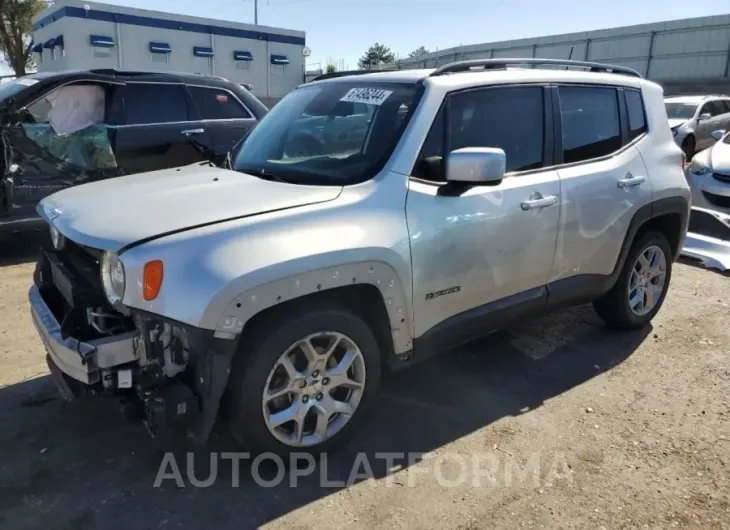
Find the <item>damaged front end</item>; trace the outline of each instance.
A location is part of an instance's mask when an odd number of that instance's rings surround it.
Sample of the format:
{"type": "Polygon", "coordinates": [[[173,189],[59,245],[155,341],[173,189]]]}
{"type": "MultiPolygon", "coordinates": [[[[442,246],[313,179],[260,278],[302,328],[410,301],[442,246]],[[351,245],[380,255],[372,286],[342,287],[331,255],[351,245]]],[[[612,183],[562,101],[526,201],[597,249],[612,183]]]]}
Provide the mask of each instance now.
{"type": "Polygon", "coordinates": [[[41,251],[29,296],[33,321],[46,347],[49,369],[62,395],[69,400],[86,393],[117,398],[126,410],[141,416],[150,433],[155,437],[174,428],[188,431],[197,442],[204,443],[215,423],[221,398],[227,382],[237,341],[215,338],[212,332],[137,310],[113,308],[106,299],[100,279],[100,251],[66,241],[62,250],[41,251]]]}
{"type": "Polygon", "coordinates": [[[723,271],[730,269],[730,214],[704,208],[692,207],[688,231],[683,247],[682,254],[690,258],[698,260],[706,267],[723,271]]]}

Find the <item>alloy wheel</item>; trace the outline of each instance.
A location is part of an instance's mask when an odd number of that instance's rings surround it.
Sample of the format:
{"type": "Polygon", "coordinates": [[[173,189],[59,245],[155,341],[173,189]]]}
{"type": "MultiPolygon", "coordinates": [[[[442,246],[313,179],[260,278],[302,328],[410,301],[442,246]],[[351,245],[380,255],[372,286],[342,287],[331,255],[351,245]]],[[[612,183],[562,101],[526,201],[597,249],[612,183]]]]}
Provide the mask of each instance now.
{"type": "Polygon", "coordinates": [[[366,375],[365,362],[362,352],[352,339],[343,334],[332,331],[326,331],[307,336],[290,346],[279,358],[270,372],[265,384],[262,400],[264,418],[267,428],[280,442],[293,447],[304,447],[319,444],[337,434],[353,417],[362,398],[366,375]]]}
{"type": "Polygon", "coordinates": [[[632,312],[638,316],[643,316],[652,311],[660,299],[665,286],[667,265],[665,254],[660,247],[653,245],[644,249],[639,255],[632,269],[629,281],[628,291],[629,305],[632,312]]]}

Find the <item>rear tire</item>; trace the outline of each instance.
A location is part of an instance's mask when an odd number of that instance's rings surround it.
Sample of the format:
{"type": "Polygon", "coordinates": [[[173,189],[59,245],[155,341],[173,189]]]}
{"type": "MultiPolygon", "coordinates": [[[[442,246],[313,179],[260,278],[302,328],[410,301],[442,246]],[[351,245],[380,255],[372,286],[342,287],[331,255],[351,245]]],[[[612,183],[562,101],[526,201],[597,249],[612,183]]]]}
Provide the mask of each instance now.
{"type": "Polygon", "coordinates": [[[692,136],[687,136],[682,143],[681,148],[685,155],[687,163],[689,163],[694,155],[695,154],[696,144],[695,138],[692,136]]]}
{"type": "Polygon", "coordinates": [[[328,307],[287,310],[268,318],[258,324],[255,334],[247,338],[244,346],[247,351],[240,351],[234,360],[229,388],[230,408],[230,430],[236,440],[254,454],[273,453],[287,461],[292,452],[324,452],[336,450],[350,439],[362,422],[379,386],[381,370],[380,353],[376,338],[366,323],[358,316],[345,308],[328,307]],[[348,368],[344,379],[335,372],[343,365],[336,357],[353,351],[352,371],[348,368]],[[313,346],[315,362],[308,362],[305,345],[313,346]],[[275,427],[292,410],[291,420],[275,427]],[[347,412],[326,412],[334,409],[347,412]]]}
{"type": "Polygon", "coordinates": [[[636,329],[644,326],[651,321],[661,307],[668,290],[672,273],[673,255],[667,238],[660,232],[650,231],[634,242],[616,283],[611,290],[593,303],[596,312],[609,326],[621,329],[636,329]],[[656,268],[642,266],[639,259],[643,259],[642,263],[653,262],[648,265],[656,264],[656,268]],[[657,287],[661,281],[661,291],[657,287]],[[649,308],[648,301],[652,302],[649,308]]]}

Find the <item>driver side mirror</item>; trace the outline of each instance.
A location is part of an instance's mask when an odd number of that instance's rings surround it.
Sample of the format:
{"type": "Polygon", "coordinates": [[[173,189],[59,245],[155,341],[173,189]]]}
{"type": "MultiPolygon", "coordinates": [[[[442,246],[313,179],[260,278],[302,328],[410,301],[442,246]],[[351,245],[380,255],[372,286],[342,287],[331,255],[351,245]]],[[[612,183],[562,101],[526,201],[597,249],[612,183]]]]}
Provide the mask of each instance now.
{"type": "Polygon", "coordinates": [[[722,139],[726,132],[725,130],[716,130],[711,133],[711,134],[713,138],[717,141],[718,141],[722,139]]]}
{"type": "Polygon", "coordinates": [[[498,184],[503,180],[506,169],[506,154],[501,148],[468,147],[455,150],[449,153],[446,158],[445,171],[447,182],[453,182],[469,184],[498,184]]]}
{"type": "Polygon", "coordinates": [[[699,116],[698,121],[705,121],[710,119],[711,117],[712,116],[708,113],[703,113],[699,116]]]}

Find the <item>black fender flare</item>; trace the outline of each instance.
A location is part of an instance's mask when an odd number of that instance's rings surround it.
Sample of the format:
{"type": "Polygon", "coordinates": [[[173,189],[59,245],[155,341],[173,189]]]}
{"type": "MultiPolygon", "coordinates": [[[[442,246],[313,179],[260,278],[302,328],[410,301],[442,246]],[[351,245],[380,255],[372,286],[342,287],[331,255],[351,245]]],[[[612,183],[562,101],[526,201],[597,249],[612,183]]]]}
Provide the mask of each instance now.
{"type": "Polygon", "coordinates": [[[615,284],[624,266],[629,253],[639,231],[648,221],[667,214],[676,214],[680,216],[680,238],[673,260],[677,259],[680,255],[689,222],[690,206],[690,200],[683,196],[675,196],[657,200],[640,207],[634,215],[626,232],[614,270],[607,278],[603,288],[603,292],[608,292],[615,284]]]}

